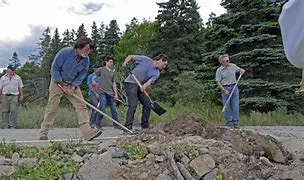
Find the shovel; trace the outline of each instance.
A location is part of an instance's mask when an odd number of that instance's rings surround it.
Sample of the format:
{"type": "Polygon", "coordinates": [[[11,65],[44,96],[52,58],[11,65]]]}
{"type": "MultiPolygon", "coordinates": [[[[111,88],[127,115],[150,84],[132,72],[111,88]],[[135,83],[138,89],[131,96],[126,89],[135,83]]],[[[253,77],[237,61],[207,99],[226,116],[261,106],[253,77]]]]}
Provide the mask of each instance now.
{"type": "Polygon", "coordinates": [[[227,107],[227,105],[228,105],[233,93],[234,93],[235,90],[239,81],[241,78],[242,74],[240,74],[231,92],[222,110],[223,113],[227,107]]]}
{"type": "MultiPolygon", "coordinates": [[[[103,115],[109,119],[114,123],[119,126],[124,130],[130,132],[132,135],[133,133],[134,132],[124,126],[118,122],[116,121],[112,118],[100,110],[80,97],[75,94],[73,94],[71,95],[75,97],[75,98],[89,106],[89,107],[93,109],[97,112],[103,115]]],[[[59,83],[58,85],[63,92],[64,92],[63,88],[59,83]]],[[[98,107],[100,105],[96,106],[98,107]]]]}
{"type": "MultiPolygon", "coordinates": [[[[149,94],[145,91],[143,93],[148,97],[151,104],[152,109],[156,114],[160,116],[165,113],[168,112],[156,102],[155,102],[150,98],[149,94]]],[[[141,84],[136,77],[132,72],[130,68],[128,68],[128,70],[132,77],[138,85],[141,89],[142,87],[142,85],[141,84]]]]}

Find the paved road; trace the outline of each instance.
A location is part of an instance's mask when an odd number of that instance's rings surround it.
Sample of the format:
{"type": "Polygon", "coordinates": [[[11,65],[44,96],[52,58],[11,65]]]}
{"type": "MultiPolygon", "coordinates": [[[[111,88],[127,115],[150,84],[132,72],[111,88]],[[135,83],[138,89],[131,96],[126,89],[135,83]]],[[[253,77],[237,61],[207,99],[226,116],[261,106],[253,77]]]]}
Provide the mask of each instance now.
{"type": "MultiPolygon", "coordinates": [[[[304,127],[298,126],[246,126],[241,128],[243,129],[252,130],[258,132],[271,135],[277,138],[282,141],[287,147],[292,145],[292,149],[297,151],[300,150],[304,150],[304,127]]],[[[42,141],[38,140],[39,136],[39,129],[0,129],[0,140],[8,142],[12,142],[19,143],[25,145],[38,146],[42,145],[46,145],[50,143],[50,141],[42,141]]],[[[49,139],[52,141],[65,141],[78,140],[76,141],[82,140],[81,134],[79,129],[71,128],[56,128],[49,132],[49,139]]],[[[105,127],[102,135],[93,142],[117,139],[115,138],[122,136],[122,131],[115,129],[111,127],[105,127]]]]}

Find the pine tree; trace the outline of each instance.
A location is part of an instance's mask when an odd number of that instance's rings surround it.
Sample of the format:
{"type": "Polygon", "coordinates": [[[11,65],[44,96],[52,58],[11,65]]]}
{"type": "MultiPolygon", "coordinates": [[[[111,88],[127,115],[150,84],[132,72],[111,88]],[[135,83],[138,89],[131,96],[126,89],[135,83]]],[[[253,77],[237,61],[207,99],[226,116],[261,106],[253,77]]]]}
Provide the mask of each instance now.
{"type": "Polygon", "coordinates": [[[73,47],[74,43],[74,36],[73,32],[70,32],[67,28],[66,31],[62,34],[63,36],[62,42],[63,46],[68,46],[73,47]]]}
{"type": "Polygon", "coordinates": [[[104,61],[107,55],[105,51],[106,47],[105,42],[105,24],[102,22],[101,21],[100,27],[98,29],[99,36],[100,38],[97,44],[98,50],[98,57],[99,61],[104,61]]]}
{"type": "Polygon", "coordinates": [[[76,39],[80,38],[81,37],[88,37],[88,35],[83,23],[79,26],[79,27],[76,33],[76,39]]]}
{"type": "Polygon", "coordinates": [[[18,57],[17,52],[13,52],[12,58],[10,59],[9,60],[10,63],[8,64],[14,67],[15,68],[17,68],[21,66],[21,63],[19,58],[18,57]]]}
{"type": "Polygon", "coordinates": [[[201,31],[203,23],[198,11],[199,7],[195,0],[169,0],[168,2],[156,3],[159,7],[158,14],[156,18],[156,36],[151,42],[151,55],[155,56],[159,54],[166,54],[170,60],[169,66],[164,74],[164,81],[158,85],[162,92],[171,92],[170,95],[163,94],[159,96],[165,100],[171,101],[170,96],[179,90],[176,87],[176,78],[181,72],[193,70],[194,67],[201,63],[202,46],[201,48],[202,40],[201,31]]]}
{"type": "Polygon", "coordinates": [[[106,56],[114,56],[114,49],[115,45],[119,42],[120,38],[120,30],[119,28],[116,20],[111,20],[109,26],[106,27],[104,41],[105,46],[104,53],[102,53],[106,56]]]}
{"type": "Polygon", "coordinates": [[[40,39],[40,42],[38,44],[39,48],[38,46],[39,51],[38,55],[39,59],[39,64],[42,64],[42,62],[46,55],[49,47],[50,45],[51,39],[50,32],[50,28],[48,27],[43,31],[42,36],[40,39]]]}
{"type": "Polygon", "coordinates": [[[98,44],[101,38],[96,24],[94,20],[93,22],[91,36],[92,41],[95,47],[94,51],[91,53],[90,54],[90,59],[91,65],[100,64],[100,60],[101,61],[98,57],[98,53],[100,50],[98,44]]]}

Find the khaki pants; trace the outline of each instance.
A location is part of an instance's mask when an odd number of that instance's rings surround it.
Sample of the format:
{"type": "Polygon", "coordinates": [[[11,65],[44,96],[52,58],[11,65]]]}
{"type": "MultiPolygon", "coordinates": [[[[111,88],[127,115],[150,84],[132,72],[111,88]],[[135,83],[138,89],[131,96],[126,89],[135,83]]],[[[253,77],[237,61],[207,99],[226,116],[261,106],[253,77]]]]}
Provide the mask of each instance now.
{"type": "Polygon", "coordinates": [[[16,128],[17,126],[17,117],[19,109],[18,96],[19,95],[12,95],[8,96],[3,94],[4,95],[1,95],[2,102],[1,104],[2,118],[3,124],[3,128],[16,128]]]}
{"type": "MultiPolygon", "coordinates": [[[[48,103],[45,109],[44,119],[41,125],[40,135],[47,135],[49,130],[53,125],[58,109],[61,98],[64,94],[73,105],[77,114],[78,122],[79,120],[80,129],[85,139],[88,139],[94,135],[94,133],[93,129],[89,126],[88,122],[89,120],[89,116],[87,108],[85,103],[77,99],[73,96],[69,95],[65,95],[61,89],[54,81],[50,82],[49,92],[49,96],[48,103]]],[[[83,96],[81,91],[78,87],[75,91],[75,95],[83,99],[83,96]]]]}

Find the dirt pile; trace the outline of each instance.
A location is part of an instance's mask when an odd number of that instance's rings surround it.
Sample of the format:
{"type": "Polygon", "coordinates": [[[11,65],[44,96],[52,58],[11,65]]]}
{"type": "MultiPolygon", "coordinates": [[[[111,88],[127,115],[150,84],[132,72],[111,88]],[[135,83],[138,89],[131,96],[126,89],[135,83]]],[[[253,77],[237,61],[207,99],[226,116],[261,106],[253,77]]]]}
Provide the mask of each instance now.
{"type": "Polygon", "coordinates": [[[173,120],[169,123],[164,126],[164,132],[168,134],[172,134],[177,136],[190,135],[201,135],[205,130],[207,123],[206,121],[199,117],[191,116],[187,115],[183,115],[183,116],[173,120]]]}

